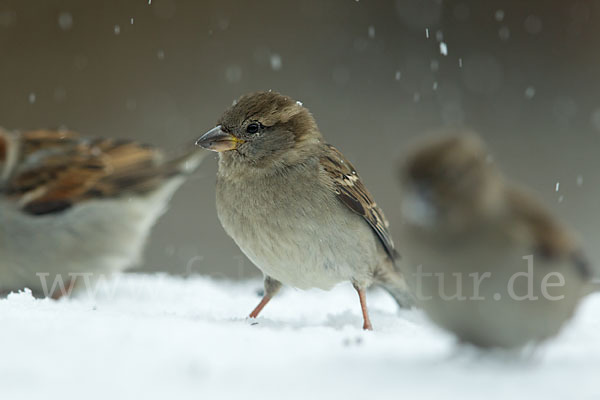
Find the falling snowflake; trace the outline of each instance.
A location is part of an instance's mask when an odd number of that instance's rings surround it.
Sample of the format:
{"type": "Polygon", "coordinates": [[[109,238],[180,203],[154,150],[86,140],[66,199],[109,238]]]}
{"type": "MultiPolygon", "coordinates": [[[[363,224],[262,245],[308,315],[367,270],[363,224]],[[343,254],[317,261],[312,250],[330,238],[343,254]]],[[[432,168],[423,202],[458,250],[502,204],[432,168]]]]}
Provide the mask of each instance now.
{"type": "Polygon", "coordinates": [[[535,95],[536,91],[534,87],[532,86],[528,86],[530,87],[527,87],[524,94],[527,99],[532,99],[535,95]]]}
{"type": "Polygon", "coordinates": [[[272,69],[276,71],[279,71],[282,67],[282,59],[280,55],[275,53],[270,56],[270,64],[272,69]]]}
{"type": "Polygon", "coordinates": [[[373,26],[369,26],[368,31],[368,35],[371,39],[375,38],[375,27],[373,26]]]}
{"type": "Polygon", "coordinates": [[[59,26],[63,31],[67,31],[71,29],[73,25],[73,18],[71,14],[67,12],[62,12],[59,14],[58,21],[59,26]]]}
{"type": "Polygon", "coordinates": [[[448,54],[448,50],[447,45],[445,42],[440,42],[440,53],[445,56],[449,55],[448,54]]]}

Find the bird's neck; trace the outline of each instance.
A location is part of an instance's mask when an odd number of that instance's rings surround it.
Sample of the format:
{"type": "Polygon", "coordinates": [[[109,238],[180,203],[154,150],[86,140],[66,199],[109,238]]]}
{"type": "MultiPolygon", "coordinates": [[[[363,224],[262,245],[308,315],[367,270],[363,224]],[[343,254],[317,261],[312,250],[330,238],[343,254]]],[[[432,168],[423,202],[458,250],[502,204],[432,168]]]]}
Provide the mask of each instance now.
{"type": "Polygon", "coordinates": [[[262,179],[280,176],[281,177],[289,177],[301,171],[314,170],[316,174],[318,170],[320,152],[316,151],[296,154],[286,154],[286,157],[280,157],[263,162],[255,163],[249,160],[243,158],[243,156],[231,154],[219,153],[219,162],[218,175],[219,179],[232,180],[245,180],[262,179]]]}

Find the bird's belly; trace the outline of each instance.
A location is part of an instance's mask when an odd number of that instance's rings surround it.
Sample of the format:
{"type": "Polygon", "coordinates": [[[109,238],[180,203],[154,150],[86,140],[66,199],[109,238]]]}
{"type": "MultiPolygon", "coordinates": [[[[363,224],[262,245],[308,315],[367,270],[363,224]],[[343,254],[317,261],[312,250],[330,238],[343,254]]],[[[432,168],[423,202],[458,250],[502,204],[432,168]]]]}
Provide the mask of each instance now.
{"type": "Polygon", "coordinates": [[[349,280],[352,274],[350,272],[350,266],[337,264],[319,254],[305,252],[301,252],[296,249],[289,247],[280,247],[280,254],[265,254],[264,249],[250,248],[240,246],[245,255],[266,275],[271,277],[287,285],[302,289],[317,288],[328,290],[336,284],[345,280],[349,280]]]}
{"type": "Polygon", "coordinates": [[[271,199],[264,201],[272,206],[258,211],[243,204],[252,202],[238,201],[235,207],[227,203],[228,198],[222,196],[218,206],[218,214],[224,228],[248,258],[265,274],[287,285],[303,289],[314,288],[329,289],[338,283],[349,280],[369,284],[370,274],[380,259],[375,237],[367,224],[358,216],[338,205],[337,199],[320,201],[296,202],[293,207],[271,199]]]}
{"type": "Polygon", "coordinates": [[[153,224],[165,209],[166,202],[174,190],[179,186],[179,182],[174,182],[145,197],[133,197],[128,200],[117,199],[113,200],[89,201],[60,214],[37,217],[26,215],[15,209],[12,203],[2,203],[0,235],[0,291],[13,291],[28,287],[37,294],[46,295],[46,290],[56,284],[64,283],[68,285],[71,280],[84,281],[102,279],[139,261],[145,241],[153,224]]]}
{"type": "Polygon", "coordinates": [[[406,243],[407,275],[419,304],[434,322],[453,332],[461,339],[485,347],[517,347],[532,341],[542,340],[556,334],[572,314],[578,302],[582,281],[560,265],[552,265],[546,260],[534,257],[530,269],[528,259],[531,255],[528,248],[502,248],[486,247],[484,243],[475,244],[472,251],[456,251],[421,245],[421,243],[406,243]],[[546,275],[554,272],[562,272],[566,283],[561,287],[553,287],[550,291],[551,298],[544,294],[542,284],[546,275]],[[565,296],[560,300],[556,300],[556,296],[565,296]]]}
{"type": "Polygon", "coordinates": [[[259,235],[249,240],[240,237],[234,238],[245,255],[265,274],[287,285],[302,289],[317,288],[326,290],[343,281],[351,280],[357,273],[357,263],[363,262],[364,255],[356,251],[344,252],[343,246],[336,241],[335,235],[328,233],[326,228],[309,236],[304,230],[281,232],[274,236],[269,234],[259,235]]]}

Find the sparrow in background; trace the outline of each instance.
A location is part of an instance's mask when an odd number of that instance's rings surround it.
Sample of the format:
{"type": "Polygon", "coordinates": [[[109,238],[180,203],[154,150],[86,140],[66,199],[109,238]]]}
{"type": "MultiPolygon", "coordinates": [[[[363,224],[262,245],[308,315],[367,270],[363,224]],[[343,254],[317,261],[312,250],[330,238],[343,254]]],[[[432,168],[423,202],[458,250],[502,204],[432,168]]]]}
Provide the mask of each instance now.
{"type": "Polygon", "coordinates": [[[381,285],[391,293],[402,306],[409,306],[412,300],[406,288],[405,281],[395,265],[397,254],[388,230],[388,224],[381,210],[373,200],[353,166],[337,149],[325,142],[311,114],[302,104],[275,92],[261,92],[243,96],[220,117],[217,126],[198,139],[197,145],[219,153],[216,198],[218,216],[224,228],[244,253],[264,274],[265,295],[249,317],[255,318],[283,284],[303,289],[315,287],[326,290],[343,281],[350,281],[358,292],[364,322],[363,329],[372,329],[367,310],[365,289],[374,283],[381,285]]]}
{"type": "Polygon", "coordinates": [[[419,304],[433,321],[456,334],[460,340],[482,347],[518,348],[530,342],[537,342],[555,335],[574,312],[582,296],[594,289],[590,282],[595,274],[574,237],[525,190],[507,181],[490,161],[486,149],[474,134],[439,139],[422,147],[411,155],[401,171],[402,193],[401,249],[407,260],[403,265],[409,283],[419,304]]]}
{"type": "Polygon", "coordinates": [[[186,175],[196,169],[206,152],[197,150],[168,161],[159,149],[125,140],[82,138],[73,132],[41,130],[21,133],[0,130],[0,292],[6,293],[27,287],[37,296],[61,297],[75,285],[78,274],[92,275],[92,279],[123,270],[139,262],[144,244],[154,223],[165,212],[169,200],[178,187],[184,182],[186,175]]]}

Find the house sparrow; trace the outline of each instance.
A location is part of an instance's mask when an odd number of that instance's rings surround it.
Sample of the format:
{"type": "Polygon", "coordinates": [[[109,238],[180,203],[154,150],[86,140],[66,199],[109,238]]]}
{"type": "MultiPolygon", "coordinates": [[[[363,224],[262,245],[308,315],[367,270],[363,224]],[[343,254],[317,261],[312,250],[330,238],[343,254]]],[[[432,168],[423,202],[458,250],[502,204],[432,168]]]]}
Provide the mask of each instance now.
{"type": "Polygon", "coordinates": [[[152,147],[128,141],[109,139],[85,139],[73,132],[41,130],[18,133],[0,130],[0,292],[6,293],[27,287],[37,296],[58,297],[84,281],[122,270],[139,262],[145,241],[153,224],[165,211],[169,200],[175,191],[184,181],[186,175],[198,166],[205,152],[197,150],[171,160],[165,160],[161,151],[152,147]]]}
{"type": "Polygon", "coordinates": [[[374,283],[381,285],[391,293],[402,306],[410,305],[411,299],[401,274],[395,267],[396,251],[388,230],[388,224],[381,210],[373,200],[353,166],[337,149],[325,142],[310,112],[300,103],[280,94],[268,91],[243,96],[221,116],[216,126],[198,139],[197,145],[219,153],[216,198],[218,216],[224,228],[244,253],[264,274],[265,295],[249,317],[255,318],[283,284],[303,289],[315,287],[326,290],[343,281],[350,281],[358,292],[364,322],[363,329],[372,329],[367,310],[365,289],[374,283]]]}
{"type": "Polygon", "coordinates": [[[402,197],[401,249],[407,260],[403,265],[407,279],[419,304],[433,321],[456,334],[460,340],[482,347],[518,348],[530,342],[538,342],[557,334],[565,322],[572,316],[581,297],[593,287],[590,283],[595,274],[574,237],[525,190],[506,180],[491,162],[483,145],[474,134],[444,138],[430,143],[412,154],[401,171],[402,197]]]}

